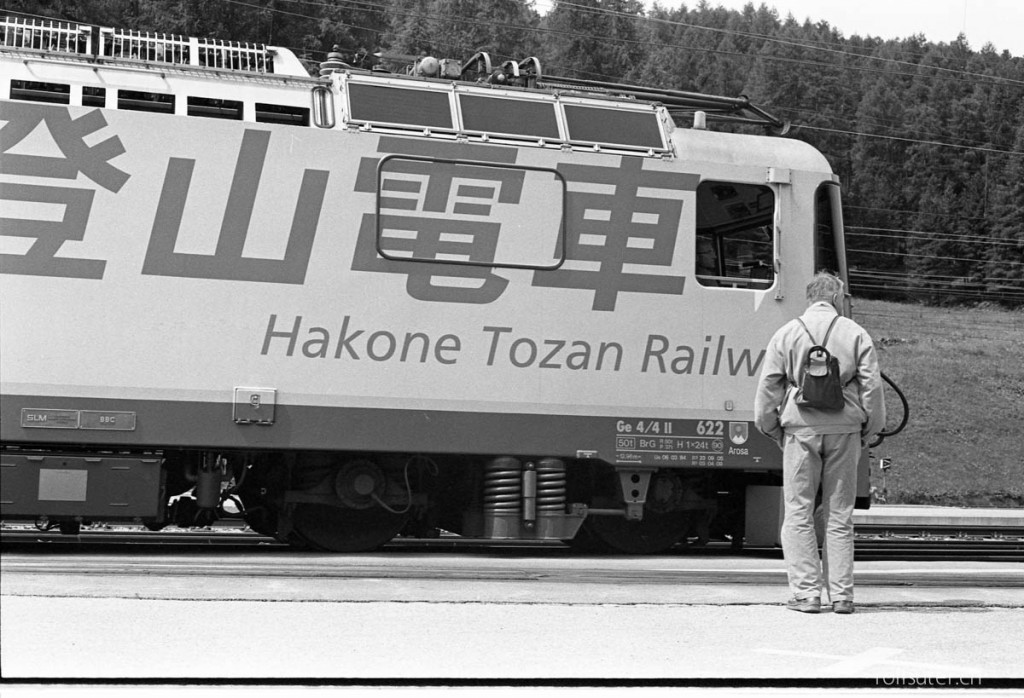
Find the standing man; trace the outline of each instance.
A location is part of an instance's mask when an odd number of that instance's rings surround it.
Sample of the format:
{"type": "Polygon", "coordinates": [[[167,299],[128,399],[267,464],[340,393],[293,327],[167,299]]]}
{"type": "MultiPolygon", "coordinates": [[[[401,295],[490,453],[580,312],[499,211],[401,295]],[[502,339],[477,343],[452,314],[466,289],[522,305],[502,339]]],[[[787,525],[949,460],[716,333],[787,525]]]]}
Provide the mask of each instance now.
{"type": "Polygon", "coordinates": [[[870,335],[853,320],[838,315],[844,299],[843,281],[828,272],[818,272],[806,288],[808,307],[800,319],[791,321],[777,331],[768,344],[755,400],[755,423],[759,430],[779,443],[783,450],[783,480],[784,514],[781,539],[792,597],[787,608],[808,613],[819,613],[822,589],[826,586],[835,613],[853,613],[853,568],[854,546],[853,513],[857,487],[857,466],[862,449],[882,430],[885,422],[884,398],[876,353],[870,335]],[[795,397],[809,348],[821,344],[838,359],[844,404],[840,410],[828,411],[799,405],[795,397]],[[820,486],[825,530],[820,561],[814,523],[815,498],[820,486]]]}

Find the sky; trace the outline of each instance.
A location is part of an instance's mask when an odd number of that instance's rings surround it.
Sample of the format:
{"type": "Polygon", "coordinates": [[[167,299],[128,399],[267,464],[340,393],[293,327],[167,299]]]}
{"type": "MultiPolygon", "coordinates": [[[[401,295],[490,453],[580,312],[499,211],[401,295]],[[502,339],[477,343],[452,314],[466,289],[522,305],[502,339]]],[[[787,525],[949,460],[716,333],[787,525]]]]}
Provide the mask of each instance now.
{"type": "MultiPolygon", "coordinates": [[[[764,4],[777,10],[781,20],[791,13],[801,23],[808,18],[813,22],[824,20],[848,39],[855,34],[880,37],[884,39],[902,38],[923,32],[928,41],[950,43],[962,32],[972,50],[978,51],[987,43],[991,42],[999,53],[1007,49],[1013,56],[1024,56],[1024,0],[708,0],[709,4],[739,10],[750,1],[756,6],[764,4]]],[[[663,7],[673,8],[683,4],[693,10],[699,0],[658,0],[663,7]]]]}

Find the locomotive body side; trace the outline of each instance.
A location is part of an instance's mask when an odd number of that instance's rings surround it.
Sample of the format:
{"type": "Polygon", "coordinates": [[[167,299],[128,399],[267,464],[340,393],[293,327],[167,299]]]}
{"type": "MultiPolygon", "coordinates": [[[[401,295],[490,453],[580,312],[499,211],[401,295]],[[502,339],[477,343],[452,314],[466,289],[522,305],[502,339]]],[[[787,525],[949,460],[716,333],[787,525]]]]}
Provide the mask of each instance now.
{"type": "MultiPolygon", "coordinates": [[[[627,120],[642,112],[648,140],[598,145],[440,124],[359,121],[363,92],[379,115],[402,80],[371,75],[314,79],[164,71],[0,54],[3,74],[0,187],[4,211],[0,287],[4,516],[81,521],[105,516],[159,523],[204,520],[232,495],[245,507],[250,525],[290,542],[338,550],[368,548],[399,532],[413,514],[426,527],[497,537],[573,537],[584,520],[616,521],[597,535],[629,551],[631,528],[692,509],[714,489],[774,481],[781,466],[780,450],[752,427],[752,400],[765,344],[775,329],[803,308],[803,286],[836,238],[823,220],[835,179],[821,154],[799,141],[673,128],[661,110],[580,97],[570,106],[627,120]],[[104,482],[90,457],[124,469],[146,507],[99,505],[86,482],[104,482]],[[539,479],[551,502],[549,527],[526,525],[539,479]],[[182,512],[166,510],[166,499],[195,487],[195,504],[182,512]],[[40,101],[29,94],[55,86],[68,85],[67,99],[40,101]],[[496,494],[514,479],[514,503],[496,494]],[[337,122],[310,124],[325,107],[337,122]]],[[[447,99],[457,120],[469,120],[469,101],[448,84],[415,84],[433,103],[447,99]]],[[[476,90],[534,109],[530,92],[476,90]]],[[[556,117],[562,136],[573,114],[562,104],[556,117]]]]}

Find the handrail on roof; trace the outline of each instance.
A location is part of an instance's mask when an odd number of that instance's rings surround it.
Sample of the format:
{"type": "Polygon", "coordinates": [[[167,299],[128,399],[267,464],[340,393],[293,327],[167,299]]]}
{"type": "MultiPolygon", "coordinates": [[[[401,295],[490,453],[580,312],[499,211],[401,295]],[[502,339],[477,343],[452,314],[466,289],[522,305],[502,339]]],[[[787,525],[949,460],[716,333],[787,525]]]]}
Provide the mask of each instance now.
{"type": "MultiPolygon", "coordinates": [[[[192,37],[170,34],[101,27],[65,22],[6,16],[0,19],[0,46],[60,53],[68,53],[100,59],[125,59],[181,66],[219,69],[261,74],[286,72],[291,75],[295,70],[290,61],[284,61],[287,67],[275,66],[274,56],[283,51],[258,44],[192,37]]],[[[306,71],[293,73],[308,77],[306,71]]]]}
{"type": "Polygon", "coordinates": [[[66,22],[5,16],[0,21],[1,30],[0,37],[0,45],[15,48],[59,52],[92,54],[92,35],[90,26],[66,22]]]}

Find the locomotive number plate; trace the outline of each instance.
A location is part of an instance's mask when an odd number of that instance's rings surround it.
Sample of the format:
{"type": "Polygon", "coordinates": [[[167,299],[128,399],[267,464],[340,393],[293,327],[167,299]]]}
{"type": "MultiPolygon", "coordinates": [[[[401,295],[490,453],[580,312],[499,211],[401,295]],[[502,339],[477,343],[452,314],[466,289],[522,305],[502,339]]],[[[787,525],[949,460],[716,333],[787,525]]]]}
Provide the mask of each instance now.
{"type": "Polygon", "coordinates": [[[779,460],[777,450],[771,442],[754,429],[751,422],[714,419],[693,420],[624,418],[614,421],[614,462],[619,465],[632,463],[649,466],[699,468],[762,468],[779,460]]]}

